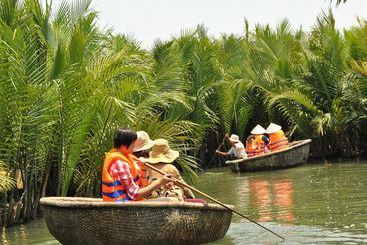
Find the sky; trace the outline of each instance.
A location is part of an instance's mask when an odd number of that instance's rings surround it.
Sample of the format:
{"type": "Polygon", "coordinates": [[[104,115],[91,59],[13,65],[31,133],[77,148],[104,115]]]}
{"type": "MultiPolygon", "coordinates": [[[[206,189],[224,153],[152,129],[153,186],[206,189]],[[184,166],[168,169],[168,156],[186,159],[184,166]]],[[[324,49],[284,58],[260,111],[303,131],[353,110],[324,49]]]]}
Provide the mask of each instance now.
{"type": "MultiPolygon", "coordinates": [[[[330,0],[92,0],[92,7],[99,12],[99,18],[98,25],[102,27],[112,28],[115,33],[123,33],[131,36],[140,41],[143,47],[149,48],[157,38],[164,40],[168,39],[174,35],[179,35],[181,30],[190,28],[194,28],[199,24],[204,24],[208,29],[210,35],[218,36],[222,33],[234,33],[239,34],[243,33],[244,27],[244,18],[248,19],[252,28],[257,23],[274,26],[286,17],[289,21],[295,30],[301,26],[308,31],[316,21],[316,17],[323,11],[328,11],[329,6],[332,6],[338,28],[347,27],[357,23],[356,16],[367,18],[367,0],[348,0],[346,4],[342,4],[336,8],[334,3],[330,5],[330,0]]],[[[57,6],[61,0],[52,0],[57,6]]]]}

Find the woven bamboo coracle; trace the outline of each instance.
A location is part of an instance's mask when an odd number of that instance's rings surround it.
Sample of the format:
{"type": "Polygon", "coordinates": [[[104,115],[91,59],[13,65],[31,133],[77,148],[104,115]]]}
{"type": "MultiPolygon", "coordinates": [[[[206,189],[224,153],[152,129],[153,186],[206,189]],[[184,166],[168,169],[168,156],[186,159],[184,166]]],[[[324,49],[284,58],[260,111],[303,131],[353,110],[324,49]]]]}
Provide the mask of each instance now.
{"type": "Polygon", "coordinates": [[[273,152],[267,153],[263,155],[251,157],[245,159],[241,159],[229,161],[226,161],[226,164],[230,165],[233,172],[246,172],[261,171],[279,169],[289,168],[298,166],[307,162],[308,157],[310,152],[311,139],[302,140],[291,142],[288,148],[273,152]]]}
{"type": "Polygon", "coordinates": [[[222,238],[226,233],[231,222],[232,212],[216,204],[210,204],[206,205],[199,203],[167,202],[150,202],[152,201],[118,203],[102,202],[102,199],[90,198],[60,197],[48,197],[41,199],[41,203],[45,220],[49,230],[52,235],[63,244],[154,244],[197,244],[209,242],[222,238]]]}

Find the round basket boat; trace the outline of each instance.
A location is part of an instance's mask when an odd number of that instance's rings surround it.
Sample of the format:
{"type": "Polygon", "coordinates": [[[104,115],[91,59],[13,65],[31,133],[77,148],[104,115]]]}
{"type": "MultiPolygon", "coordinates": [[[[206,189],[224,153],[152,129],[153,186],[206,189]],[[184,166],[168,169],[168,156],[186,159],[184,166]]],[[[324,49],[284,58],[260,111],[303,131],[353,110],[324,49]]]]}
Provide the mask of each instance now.
{"type": "Polygon", "coordinates": [[[310,151],[311,138],[305,140],[295,141],[290,143],[288,148],[283,149],[278,151],[267,153],[263,155],[251,157],[244,159],[239,159],[230,161],[226,161],[226,164],[231,166],[231,170],[234,172],[245,172],[262,171],[280,169],[290,168],[298,166],[307,162],[310,151]]]}
{"type": "Polygon", "coordinates": [[[121,203],[103,202],[102,199],[90,198],[58,197],[49,197],[40,199],[43,211],[43,215],[49,230],[52,235],[63,244],[197,244],[209,242],[222,238],[226,233],[230,225],[232,212],[216,204],[211,204],[205,205],[200,203],[168,202],[127,202],[121,203]]]}

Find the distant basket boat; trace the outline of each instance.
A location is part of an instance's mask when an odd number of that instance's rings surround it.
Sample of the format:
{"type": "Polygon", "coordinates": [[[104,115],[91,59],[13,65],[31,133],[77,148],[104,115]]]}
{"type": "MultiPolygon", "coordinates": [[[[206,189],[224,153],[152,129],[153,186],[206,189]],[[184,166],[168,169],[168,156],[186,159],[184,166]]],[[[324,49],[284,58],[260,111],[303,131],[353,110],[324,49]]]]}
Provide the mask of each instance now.
{"type": "Polygon", "coordinates": [[[213,241],[222,238],[226,233],[231,223],[232,212],[216,204],[211,204],[205,205],[200,203],[164,202],[154,202],[150,201],[136,202],[123,202],[119,203],[103,202],[102,199],[90,198],[83,198],[47,197],[41,199],[41,203],[43,211],[43,215],[50,233],[63,244],[149,244],[198,244],[213,241]]]}
{"type": "Polygon", "coordinates": [[[244,172],[261,171],[277,169],[289,168],[297,166],[307,162],[308,156],[309,156],[311,139],[302,140],[291,142],[289,147],[278,151],[269,153],[259,156],[252,157],[245,159],[241,159],[229,161],[226,161],[226,164],[231,165],[231,170],[234,172],[244,172]]]}

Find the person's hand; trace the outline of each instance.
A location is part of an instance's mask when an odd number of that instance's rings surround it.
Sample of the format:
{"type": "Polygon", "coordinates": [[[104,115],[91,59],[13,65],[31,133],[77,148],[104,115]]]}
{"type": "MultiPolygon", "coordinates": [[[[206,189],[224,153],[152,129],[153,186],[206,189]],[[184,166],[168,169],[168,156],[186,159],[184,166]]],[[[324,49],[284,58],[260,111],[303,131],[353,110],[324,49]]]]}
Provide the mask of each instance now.
{"type": "Polygon", "coordinates": [[[229,134],[228,133],[224,135],[225,140],[226,139],[229,139],[229,134]]]}
{"type": "Polygon", "coordinates": [[[173,190],[174,186],[173,182],[170,182],[165,185],[165,189],[169,190],[173,190]]]}
{"type": "Polygon", "coordinates": [[[215,153],[216,155],[220,155],[221,152],[218,150],[216,150],[215,153]]]}
{"type": "Polygon", "coordinates": [[[164,185],[171,182],[175,182],[172,175],[170,174],[166,174],[168,175],[165,175],[159,180],[161,185],[164,185]]]}

